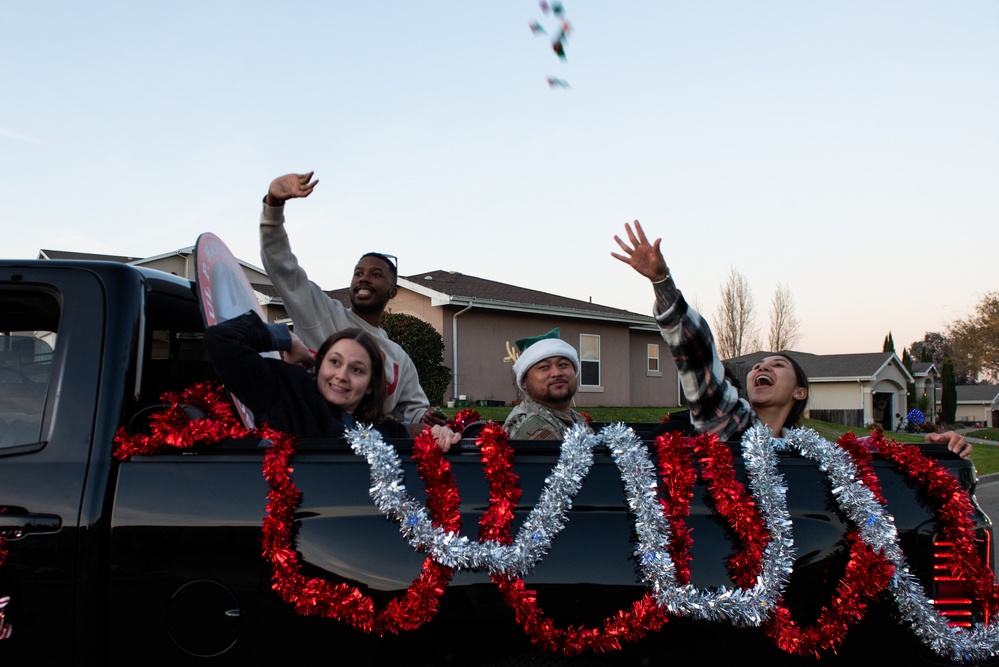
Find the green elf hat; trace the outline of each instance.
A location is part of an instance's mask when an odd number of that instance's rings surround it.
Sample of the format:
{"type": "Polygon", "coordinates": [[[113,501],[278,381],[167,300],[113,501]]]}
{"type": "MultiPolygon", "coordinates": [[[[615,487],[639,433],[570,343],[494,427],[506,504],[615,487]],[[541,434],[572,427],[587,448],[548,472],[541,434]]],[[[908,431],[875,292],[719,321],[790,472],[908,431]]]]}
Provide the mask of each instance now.
{"type": "Polygon", "coordinates": [[[519,339],[515,342],[521,353],[513,365],[513,369],[518,387],[522,387],[522,379],[527,370],[537,363],[550,357],[565,357],[572,362],[577,373],[580,365],[578,354],[572,346],[559,338],[560,328],[556,327],[548,332],[537,336],[519,339]]]}

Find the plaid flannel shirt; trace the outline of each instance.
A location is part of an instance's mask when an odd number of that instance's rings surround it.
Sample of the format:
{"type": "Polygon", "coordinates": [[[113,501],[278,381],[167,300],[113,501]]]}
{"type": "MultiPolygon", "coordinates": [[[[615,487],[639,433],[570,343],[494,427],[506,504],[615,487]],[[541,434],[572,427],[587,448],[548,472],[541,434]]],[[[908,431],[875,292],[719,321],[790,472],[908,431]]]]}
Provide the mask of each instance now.
{"type": "Polygon", "coordinates": [[[698,433],[712,432],[725,441],[739,434],[758,420],[747,400],[739,398],[738,391],[724,378],[724,369],[716,349],[710,328],[700,314],[689,306],[671,279],[667,278],[664,282],[654,284],[656,302],[653,313],[678,368],[681,387],[689,404],[692,424],[698,433]]]}

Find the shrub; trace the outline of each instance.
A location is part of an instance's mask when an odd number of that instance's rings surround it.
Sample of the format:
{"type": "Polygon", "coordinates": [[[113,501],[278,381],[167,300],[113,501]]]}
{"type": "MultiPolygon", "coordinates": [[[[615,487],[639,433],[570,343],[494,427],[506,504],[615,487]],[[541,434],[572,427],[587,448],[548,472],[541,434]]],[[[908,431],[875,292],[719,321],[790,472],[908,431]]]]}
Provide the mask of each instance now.
{"type": "Polygon", "coordinates": [[[443,396],[451,379],[451,371],[443,362],[444,343],[441,334],[429,324],[414,316],[387,312],[382,315],[380,324],[390,338],[404,349],[413,361],[419,376],[420,385],[432,405],[439,405],[443,400],[443,396]]]}

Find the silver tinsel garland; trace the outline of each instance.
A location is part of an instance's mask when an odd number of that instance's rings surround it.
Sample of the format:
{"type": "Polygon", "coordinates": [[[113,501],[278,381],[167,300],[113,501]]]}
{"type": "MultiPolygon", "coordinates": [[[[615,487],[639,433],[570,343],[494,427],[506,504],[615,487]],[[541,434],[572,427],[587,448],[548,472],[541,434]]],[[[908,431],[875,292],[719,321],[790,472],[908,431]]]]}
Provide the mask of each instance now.
{"type": "Polygon", "coordinates": [[[564,439],[558,461],[548,477],[540,498],[525,520],[512,545],[507,546],[493,540],[479,542],[433,525],[423,504],[409,496],[403,481],[402,465],[395,448],[385,443],[378,432],[366,426],[348,431],[348,438],[354,451],[368,460],[372,487],[369,492],[375,504],[385,516],[399,523],[400,530],[414,549],[424,552],[441,564],[456,570],[482,571],[509,576],[521,577],[529,573],[550,549],[552,541],[565,526],[565,517],[593,462],[592,450],[597,438],[578,425],[564,439]]]}
{"type": "Polygon", "coordinates": [[[762,571],[752,589],[728,588],[706,591],[677,583],[675,566],[667,550],[672,535],[658,499],[656,471],[645,444],[624,424],[611,424],[595,436],[577,426],[565,437],[557,464],[548,477],[540,499],[528,515],[510,547],[491,541],[478,542],[432,525],[424,505],[407,495],[399,454],[372,429],[363,426],[347,433],[354,451],[369,461],[371,480],[370,495],[381,512],[400,524],[400,530],[413,547],[448,567],[522,577],[531,571],[550,549],[553,540],[564,527],[568,510],[591,466],[596,444],[606,445],[618,467],[639,540],[635,551],[645,582],[659,604],[673,614],[699,619],[730,622],[739,626],[758,626],[767,618],[780,599],[793,567],[794,547],[784,479],[778,470],[776,451],[796,451],[815,462],[828,477],[835,500],[848,519],[856,525],[861,539],[896,566],[891,588],[901,614],[924,644],[940,655],[958,663],[999,656],[999,624],[977,624],[969,630],[954,628],[936,611],[916,577],[910,571],[900,546],[893,518],[860,480],[849,453],[807,428],[793,429],[786,438],[773,438],[769,429],[762,425],[747,430],[742,441],[742,454],[752,494],[771,538],[764,552],[762,571]]]}
{"type": "Polygon", "coordinates": [[[786,505],[783,480],[777,471],[776,458],[767,438],[751,439],[748,451],[744,450],[752,488],[771,539],[764,552],[762,570],[752,589],[722,587],[713,591],[702,591],[689,584],[677,584],[674,565],[667,549],[672,535],[658,499],[656,472],[645,444],[626,425],[616,424],[605,427],[600,434],[618,466],[638,534],[638,545],[635,552],[648,587],[655,594],[658,604],[675,614],[692,618],[719,621],[727,620],[738,626],[759,626],[779,600],[790,574],[793,562],[791,524],[786,505]]]}

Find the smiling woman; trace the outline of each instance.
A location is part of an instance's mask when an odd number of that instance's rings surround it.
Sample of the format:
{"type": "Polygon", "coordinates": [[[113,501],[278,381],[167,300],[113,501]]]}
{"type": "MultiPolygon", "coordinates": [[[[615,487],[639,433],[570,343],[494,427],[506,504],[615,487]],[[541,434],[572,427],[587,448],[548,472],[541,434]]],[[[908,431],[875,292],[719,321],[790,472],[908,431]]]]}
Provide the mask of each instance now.
{"type": "MultiPolygon", "coordinates": [[[[803,415],[808,395],[808,379],[801,367],[788,355],[779,353],[766,357],[753,366],[747,377],[747,400],[739,397],[736,388],[728,381],[710,329],[698,312],[689,307],[673,280],[660,249],[661,239],[649,242],[640,224],[636,220],[633,226],[625,224],[628,243],[614,235],[615,241],[624,254],[611,253],[613,257],[629,265],[652,282],[656,298],[654,315],[676,363],[683,391],[690,404],[691,421],[696,431],[714,433],[723,439],[739,436],[749,427],[762,423],[777,437],[786,437],[790,429],[797,425],[803,415]]],[[[963,436],[954,432],[926,434],[926,442],[944,444],[966,459],[971,453],[971,446],[963,436]]]]}

